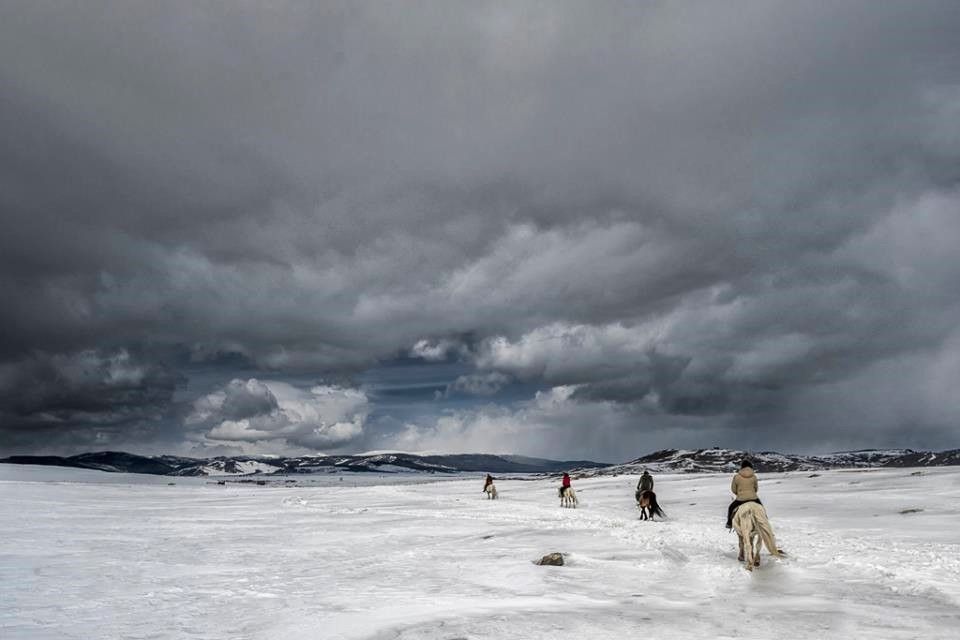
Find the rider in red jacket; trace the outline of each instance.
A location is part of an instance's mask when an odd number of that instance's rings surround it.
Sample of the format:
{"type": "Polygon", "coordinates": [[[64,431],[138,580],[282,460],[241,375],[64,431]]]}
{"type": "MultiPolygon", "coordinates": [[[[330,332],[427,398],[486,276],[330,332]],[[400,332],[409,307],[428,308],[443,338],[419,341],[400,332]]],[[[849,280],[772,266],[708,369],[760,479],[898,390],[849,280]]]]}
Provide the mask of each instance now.
{"type": "Polygon", "coordinates": [[[562,498],[563,492],[566,488],[571,487],[571,481],[568,473],[564,473],[562,479],[562,483],[559,489],[559,494],[562,498]]]}

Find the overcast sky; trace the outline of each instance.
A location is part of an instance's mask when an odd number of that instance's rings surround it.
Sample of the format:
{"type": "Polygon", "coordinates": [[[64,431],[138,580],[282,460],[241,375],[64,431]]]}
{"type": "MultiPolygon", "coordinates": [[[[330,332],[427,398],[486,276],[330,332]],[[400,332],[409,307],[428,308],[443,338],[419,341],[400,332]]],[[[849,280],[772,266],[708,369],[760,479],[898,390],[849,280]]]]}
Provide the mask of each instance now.
{"type": "Polygon", "coordinates": [[[960,3],[923,1],[553,2],[59,2],[12,0],[0,14],[0,453],[68,453],[106,449],[179,454],[347,452],[374,450],[497,452],[620,461],[660,448],[724,446],[809,452],[868,447],[956,448],[960,433],[960,3]]]}

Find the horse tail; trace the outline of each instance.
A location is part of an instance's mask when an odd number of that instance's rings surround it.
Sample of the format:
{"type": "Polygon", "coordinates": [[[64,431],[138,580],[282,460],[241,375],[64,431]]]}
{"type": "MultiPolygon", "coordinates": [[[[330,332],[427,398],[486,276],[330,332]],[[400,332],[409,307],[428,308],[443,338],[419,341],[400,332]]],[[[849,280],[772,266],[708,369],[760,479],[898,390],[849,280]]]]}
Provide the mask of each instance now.
{"type": "Polygon", "coordinates": [[[766,546],[769,553],[775,556],[780,555],[778,550],[774,533],[765,512],[758,511],[754,519],[754,527],[760,534],[762,544],[766,546]]]}
{"type": "Polygon", "coordinates": [[[653,514],[658,515],[662,518],[666,518],[666,514],[660,507],[655,495],[651,490],[651,509],[653,514]]]}

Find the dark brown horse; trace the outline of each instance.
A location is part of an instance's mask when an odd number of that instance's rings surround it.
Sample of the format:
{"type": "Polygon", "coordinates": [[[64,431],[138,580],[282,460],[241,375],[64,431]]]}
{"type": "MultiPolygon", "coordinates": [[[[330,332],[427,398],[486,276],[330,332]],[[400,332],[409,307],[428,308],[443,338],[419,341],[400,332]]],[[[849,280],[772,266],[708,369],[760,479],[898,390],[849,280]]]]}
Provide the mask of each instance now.
{"type": "Polygon", "coordinates": [[[650,489],[645,491],[636,491],[635,498],[637,502],[637,506],[641,512],[641,520],[652,520],[655,515],[665,518],[665,514],[658,504],[655,492],[650,489]]]}

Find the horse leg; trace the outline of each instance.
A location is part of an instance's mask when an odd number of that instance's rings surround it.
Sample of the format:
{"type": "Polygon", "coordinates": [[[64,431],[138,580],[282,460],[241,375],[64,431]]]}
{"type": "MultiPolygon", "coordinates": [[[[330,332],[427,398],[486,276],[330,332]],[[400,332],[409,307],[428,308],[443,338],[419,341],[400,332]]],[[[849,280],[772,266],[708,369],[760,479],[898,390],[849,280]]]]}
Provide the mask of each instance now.
{"type": "Polygon", "coordinates": [[[744,543],[742,535],[738,534],[738,544],[739,548],[738,561],[744,561],[744,543]]]}

